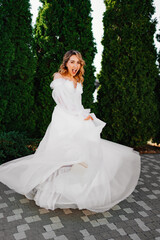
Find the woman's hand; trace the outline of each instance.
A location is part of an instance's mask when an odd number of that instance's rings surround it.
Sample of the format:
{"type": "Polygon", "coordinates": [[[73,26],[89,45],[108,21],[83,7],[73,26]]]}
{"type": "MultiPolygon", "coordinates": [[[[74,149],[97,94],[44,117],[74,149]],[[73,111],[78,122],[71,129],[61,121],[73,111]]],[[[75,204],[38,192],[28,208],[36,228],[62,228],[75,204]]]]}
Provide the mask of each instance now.
{"type": "Polygon", "coordinates": [[[89,115],[88,117],[83,120],[89,120],[89,119],[93,120],[93,118],[89,115]]]}

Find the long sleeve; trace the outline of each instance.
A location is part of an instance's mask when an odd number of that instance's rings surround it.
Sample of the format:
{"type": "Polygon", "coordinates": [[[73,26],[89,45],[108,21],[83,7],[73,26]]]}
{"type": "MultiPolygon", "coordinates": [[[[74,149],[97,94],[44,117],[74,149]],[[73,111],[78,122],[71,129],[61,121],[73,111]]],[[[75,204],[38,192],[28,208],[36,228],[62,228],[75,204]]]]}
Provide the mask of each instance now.
{"type": "Polygon", "coordinates": [[[52,96],[57,105],[62,109],[68,113],[72,115],[84,118],[88,116],[90,112],[90,109],[84,109],[84,108],[81,102],[81,92],[77,90],[76,92],[74,88],[72,85],[73,83],[61,78],[57,79],[56,79],[51,82],[50,86],[53,90],[52,92],[52,96]]]}

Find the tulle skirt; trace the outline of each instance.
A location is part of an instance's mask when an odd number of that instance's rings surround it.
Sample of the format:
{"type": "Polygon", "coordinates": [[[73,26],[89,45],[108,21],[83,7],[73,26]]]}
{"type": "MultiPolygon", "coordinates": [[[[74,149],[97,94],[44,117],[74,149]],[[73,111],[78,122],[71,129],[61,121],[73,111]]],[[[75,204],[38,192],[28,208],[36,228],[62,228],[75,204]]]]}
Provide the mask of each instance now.
{"type": "Polygon", "coordinates": [[[53,112],[51,121],[42,140],[39,145],[35,153],[21,158],[15,159],[0,166],[0,181],[17,192],[24,195],[29,199],[34,200],[37,205],[44,208],[53,210],[57,208],[70,208],[87,209],[96,212],[103,212],[109,209],[130,195],[134,190],[138,182],[140,171],[140,154],[129,147],[109,141],[100,138],[100,134],[105,123],[99,119],[92,113],[93,120],[85,120],[76,116],[69,114],[56,105],[53,112]]]}

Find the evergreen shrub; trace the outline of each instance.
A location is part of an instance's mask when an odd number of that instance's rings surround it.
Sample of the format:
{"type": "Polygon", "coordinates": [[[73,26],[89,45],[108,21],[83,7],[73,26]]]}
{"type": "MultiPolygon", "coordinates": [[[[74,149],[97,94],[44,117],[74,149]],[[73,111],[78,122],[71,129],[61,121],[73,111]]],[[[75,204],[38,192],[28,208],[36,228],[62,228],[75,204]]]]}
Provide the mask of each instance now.
{"type": "Polygon", "coordinates": [[[8,132],[0,132],[0,162],[1,164],[14,159],[29,155],[34,153],[37,145],[38,145],[39,141],[38,139],[32,139],[27,137],[25,132],[21,133],[17,131],[12,131],[8,132]]]}
{"type": "Polygon", "coordinates": [[[103,138],[129,146],[136,146],[145,145],[149,140],[155,136],[157,129],[157,125],[159,121],[158,104],[155,91],[158,74],[158,69],[156,65],[157,54],[154,43],[154,37],[156,21],[152,17],[155,11],[152,0],[147,1],[133,0],[134,1],[126,0],[105,0],[106,10],[103,17],[104,29],[104,36],[102,42],[104,48],[102,56],[102,69],[98,77],[101,87],[98,93],[97,112],[98,116],[107,123],[102,133],[103,138]]]}

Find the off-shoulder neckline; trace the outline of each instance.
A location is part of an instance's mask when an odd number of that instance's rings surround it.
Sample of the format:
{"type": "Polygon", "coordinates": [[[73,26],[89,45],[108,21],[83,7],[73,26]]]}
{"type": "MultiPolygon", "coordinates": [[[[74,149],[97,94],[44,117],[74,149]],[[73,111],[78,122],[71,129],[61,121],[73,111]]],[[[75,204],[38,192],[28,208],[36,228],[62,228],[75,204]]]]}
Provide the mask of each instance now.
{"type": "MultiPolygon", "coordinates": [[[[64,79],[65,80],[73,83],[73,87],[74,85],[74,81],[61,77],[62,78],[58,78],[54,79],[54,81],[58,79],[64,79]]],[[[79,82],[76,83],[79,84],[82,86],[83,85],[79,82]]],[[[76,89],[77,89],[77,85],[76,87],[73,88],[76,89]]]]}

